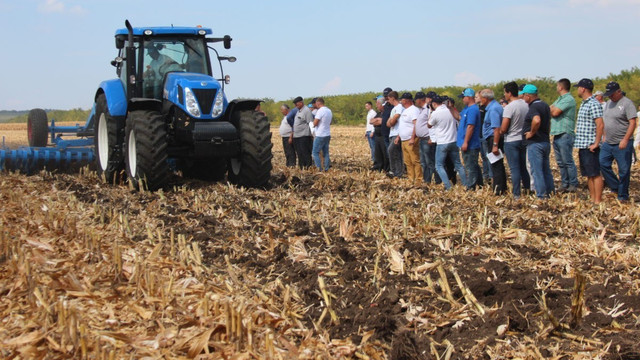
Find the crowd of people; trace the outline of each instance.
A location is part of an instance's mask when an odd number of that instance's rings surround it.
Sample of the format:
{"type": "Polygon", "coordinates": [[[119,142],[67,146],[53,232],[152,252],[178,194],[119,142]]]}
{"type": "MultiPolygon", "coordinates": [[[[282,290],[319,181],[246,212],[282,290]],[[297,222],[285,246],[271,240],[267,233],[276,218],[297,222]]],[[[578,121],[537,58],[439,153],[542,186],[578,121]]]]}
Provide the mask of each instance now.
{"type": "MultiPolygon", "coordinates": [[[[461,112],[456,109],[454,99],[431,92],[404,93],[400,95],[388,87],[375,99],[378,112],[374,115],[368,110],[366,135],[370,145],[373,165],[371,170],[382,171],[392,178],[405,177],[417,184],[424,182],[442,183],[448,191],[457,181],[469,191],[489,184],[496,196],[508,192],[505,157],[511,174],[511,193],[518,199],[523,193],[533,193],[542,200],[557,192],[576,192],[579,185],[577,169],[573,156],[575,147],[578,151],[580,173],[586,178],[591,200],[595,203],[601,202],[605,182],[621,201],[629,200],[629,182],[634,146],[633,136],[638,116],[633,103],[615,82],[608,83],[605,92],[594,92],[594,83],[586,77],[573,86],[582,103],[578,107],[571,93],[571,83],[567,78],[557,81],[558,98],[550,105],[540,99],[536,85],[510,82],[503,86],[503,99],[497,100],[493,90],[467,88],[458,96],[465,106],[461,112]],[[560,175],[560,188],[556,189],[550,163],[550,155],[552,146],[560,175]],[[617,164],[617,174],[612,167],[614,160],[617,164]]],[[[372,104],[366,103],[367,111],[372,104]]]]}
{"type": "Polygon", "coordinates": [[[286,103],[279,108],[284,116],[279,129],[286,160],[286,165],[291,167],[296,166],[296,160],[299,167],[304,169],[312,166],[312,162],[321,171],[328,171],[331,166],[329,151],[329,146],[331,137],[330,130],[333,115],[331,110],[326,106],[322,97],[314,98],[306,107],[302,97],[298,96],[293,101],[294,106],[292,110],[286,103]]]}
{"type": "MultiPolygon", "coordinates": [[[[633,138],[638,116],[634,103],[627,98],[617,82],[607,83],[605,92],[594,91],[594,83],[586,77],[572,86],[581,102],[579,108],[571,93],[572,85],[568,79],[560,79],[555,86],[559,96],[550,106],[540,98],[536,85],[510,82],[503,85],[503,97],[498,100],[491,89],[476,90],[467,87],[458,97],[465,107],[460,111],[455,107],[455,99],[432,92],[399,93],[387,87],[373,102],[365,103],[367,128],[364,133],[369,146],[372,165],[371,170],[385,172],[389,178],[407,178],[415,184],[436,182],[448,190],[458,184],[471,191],[488,185],[497,196],[508,192],[505,158],[510,171],[511,192],[514,198],[533,192],[541,200],[556,192],[577,192],[579,187],[578,170],[574,160],[574,147],[578,154],[580,174],[586,178],[591,200],[600,204],[605,184],[622,201],[629,200],[629,180],[635,144],[633,138]],[[550,155],[552,147],[560,174],[559,189],[556,189],[550,163],[550,155]],[[611,165],[616,161],[617,174],[611,165]]],[[[283,115],[280,130],[287,166],[305,168],[314,166],[323,172],[331,167],[329,148],[332,113],[321,98],[316,98],[305,106],[302,96],[293,99],[294,109],[285,104],[280,107],[283,115]]]]}

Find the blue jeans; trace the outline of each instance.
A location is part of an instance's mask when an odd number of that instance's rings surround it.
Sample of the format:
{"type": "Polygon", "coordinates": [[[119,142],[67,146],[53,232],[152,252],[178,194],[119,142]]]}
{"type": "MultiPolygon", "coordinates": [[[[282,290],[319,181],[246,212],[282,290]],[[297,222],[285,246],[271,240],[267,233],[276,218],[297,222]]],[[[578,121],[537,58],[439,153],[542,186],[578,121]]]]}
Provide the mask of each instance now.
{"type": "Polygon", "coordinates": [[[564,134],[555,135],[553,139],[553,147],[556,160],[561,176],[561,188],[566,189],[570,187],[578,187],[577,168],[573,156],[573,148],[575,136],[569,133],[562,133],[564,134]]]}
{"type": "Polygon", "coordinates": [[[618,144],[612,145],[605,142],[601,143],[600,150],[600,155],[599,159],[601,172],[607,185],[612,191],[617,192],[619,200],[629,200],[629,187],[631,163],[633,150],[633,138],[630,139],[626,148],[621,150],[618,144]],[[613,172],[612,167],[613,160],[616,161],[618,168],[618,176],[613,172]]]}
{"type": "Polygon", "coordinates": [[[330,167],[329,149],[329,145],[331,137],[327,136],[325,137],[315,137],[314,142],[313,140],[312,155],[315,166],[322,171],[327,171],[330,167]],[[324,153],[323,154],[324,160],[324,170],[320,158],[320,152],[324,153]]]}
{"type": "Polygon", "coordinates": [[[375,137],[371,137],[372,133],[371,131],[366,131],[365,136],[368,142],[370,150],[371,156],[371,161],[374,162],[375,160],[375,137]]]}
{"type": "Polygon", "coordinates": [[[530,177],[526,165],[526,147],[521,139],[516,141],[508,142],[504,142],[504,148],[511,174],[512,192],[515,198],[521,196],[521,184],[526,190],[530,189],[530,177]]]}
{"type": "Polygon", "coordinates": [[[478,158],[481,148],[471,149],[462,152],[463,164],[468,182],[466,185],[468,189],[474,189],[478,186],[483,186],[483,180],[481,171],[480,167],[478,163],[478,158]]]}
{"type": "Polygon", "coordinates": [[[437,144],[436,149],[436,170],[440,177],[444,185],[446,190],[450,189],[452,185],[448,178],[445,168],[445,161],[447,157],[453,161],[454,168],[460,177],[462,185],[467,186],[467,179],[460,159],[459,150],[455,142],[446,144],[437,144]]]}
{"type": "Polygon", "coordinates": [[[421,138],[419,143],[420,147],[420,160],[423,171],[423,180],[427,183],[431,183],[434,174],[436,173],[435,168],[435,160],[436,144],[429,144],[428,141],[429,137],[425,138],[421,138]]]}
{"type": "Polygon", "coordinates": [[[551,172],[549,160],[551,146],[549,142],[537,142],[527,144],[527,155],[529,159],[531,168],[531,175],[534,179],[535,188],[537,197],[541,199],[546,198],[555,191],[554,180],[551,172]]]}
{"type": "Polygon", "coordinates": [[[481,154],[482,164],[482,171],[483,177],[484,179],[488,179],[493,178],[493,174],[491,168],[490,163],[488,160],[486,155],[491,149],[488,148],[488,144],[486,143],[485,139],[481,139],[481,146],[482,146],[480,154],[481,154]]]}

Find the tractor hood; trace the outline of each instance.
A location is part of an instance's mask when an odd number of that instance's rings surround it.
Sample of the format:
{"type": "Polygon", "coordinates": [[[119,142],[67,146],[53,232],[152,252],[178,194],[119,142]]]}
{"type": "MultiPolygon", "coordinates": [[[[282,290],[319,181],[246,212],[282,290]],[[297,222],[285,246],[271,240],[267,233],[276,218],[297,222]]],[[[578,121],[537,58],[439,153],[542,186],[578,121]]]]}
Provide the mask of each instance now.
{"type": "Polygon", "coordinates": [[[212,119],[216,119],[222,116],[227,105],[227,100],[222,90],[219,82],[214,78],[210,76],[196,73],[190,73],[174,72],[168,74],[164,85],[163,98],[177,105],[191,117],[204,120],[212,119]]]}

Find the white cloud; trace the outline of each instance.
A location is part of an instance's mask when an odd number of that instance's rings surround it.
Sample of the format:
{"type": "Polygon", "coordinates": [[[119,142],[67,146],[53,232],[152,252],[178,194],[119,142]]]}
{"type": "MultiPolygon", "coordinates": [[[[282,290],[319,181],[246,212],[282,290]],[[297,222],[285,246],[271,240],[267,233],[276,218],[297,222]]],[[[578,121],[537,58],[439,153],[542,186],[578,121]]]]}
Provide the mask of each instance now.
{"type": "Polygon", "coordinates": [[[75,15],[83,15],[87,14],[87,10],[80,5],[76,5],[68,8],[63,1],[59,0],[44,0],[44,2],[40,3],[37,8],[39,12],[46,13],[67,13],[75,15]]]}
{"type": "Polygon", "coordinates": [[[39,4],[37,9],[41,12],[46,13],[60,13],[64,12],[64,5],[65,4],[60,1],[56,0],[45,0],[44,3],[39,4]]]}
{"type": "Polygon", "coordinates": [[[457,86],[466,86],[471,85],[478,84],[482,82],[482,80],[478,75],[468,72],[461,72],[454,75],[454,84],[457,86]]]}
{"type": "Polygon", "coordinates": [[[342,80],[338,75],[331,80],[326,83],[322,88],[320,92],[322,93],[320,94],[330,94],[335,92],[340,89],[342,81],[342,80]]]}
{"type": "Polygon", "coordinates": [[[72,7],[67,11],[70,13],[76,15],[85,15],[89,12],[86,9],[79,5],[77,5],[72,7]]]}

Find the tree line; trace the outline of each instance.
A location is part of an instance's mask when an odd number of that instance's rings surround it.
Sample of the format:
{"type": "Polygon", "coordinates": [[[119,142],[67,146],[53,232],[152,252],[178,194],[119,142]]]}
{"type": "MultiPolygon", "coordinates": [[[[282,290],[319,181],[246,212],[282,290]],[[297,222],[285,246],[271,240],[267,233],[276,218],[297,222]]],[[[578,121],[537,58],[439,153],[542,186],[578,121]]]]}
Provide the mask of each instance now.
{"type": "MultiPolygon", "coordinates": [[[[326,104],[333,112],[333,123],[343,125],[363,125],[367,114],[364,108],[365,102],[370,101],[374,102],[374,98],[382,92],[381,88],[379,92],[368,92],[355,94],[335,95],[326,96],[320,93],[316,96],[323,96],[326,104]]],[[[635,104],[640,105],[640,68],[634,67],[629,70],[623,70],[618,74],[613,74],[600,78],[592,78],[595,85],[594,92],[600,90],[604,92],[606,84],[610,81],[617,81],[626,94],[635,104]]],[[[510,81],[515,81],[519,84],[524,83],[531,83],[537,86],[541,99],[550,104],[558,97],[556,90],[556,83],[558,79],[547,77],[539,77],[535,79],[523,79],[507,80],[493,84],[476,84],[469,86],[477,91],[484,88],[488,88],[493,90],[498,100],[503,93],[503,85],[510,81]]],[[[58,122],[72,122],[82,124],[86,122],[90,111],[77,108],[69,110],[47,110],[48,118],[54,119],[58,122]]],[[[264,98],[261,108],[267,115],[273,125],[279,124],[282,118],[280,107],[283,103],[292,107],[292,99],[277,101],[271,98],[264,98]]],[[[418,91],[434,91],[440,95],[446,95],[456,99],[456,106],[460,111],[463,106],[461,102],[457,100],[457,96],[467,86],[446,86],[444,87],[426,87],[419,89],[393,89],[401,93],[408,91],[414,94],[418,91]]],[[[1,122],[21,123],[27,121],[27,113],[25,112],[17,116],[7,119],[1,122]]],[[[572,93],[578,104],[582,101],[573,90],[572,93]]],[[[569,79],[574,85],[581,79],[569,79]]],[[[314,97],[304,98],[306,105],[314,97]]]]}
{"type": "MultiPolygon", "coordinates": [[[[441,95],[446,95],[455,99],[458,110],[463,109],[463,104],[457,97],[466,87],[470,87],[477,91],[486,88],[492,89],[496,95],[496,101],[502,97],[504,84],[511,81],[515,81],[519,84],[535,84],[542,100],[550,104],[559,96],[556,90],[556,84],[559,79],[548,77],[539,77],[535,79],[521,79],[507,80],[493,84],[477,84],[466,86],[427,87],[413,90],[399,89],[393,88],[400,94],[407,91],[413,94],[418,91],[428,92],[433,91],[441,95]]],[[[364,125],[366,114],[364,106],[365,102],[370,101],[375,105],[374,98],[381,94],[382,88],[379,92],[368,92],[364,93],[330,96],[323,96],[325,103],[333,112],[333,124],[350,125],[364,125]]],[[[607,82],[616,81],[620,84],[622,90],[626,92],[626,96],[632,100],[636,105],[640,105],[640,68],[635,67],[629,70],[624,70],[617,74],[613,74],[600,78],[591,78],[595,84],[594,92],[599,90],[604,92],[607,82]]],[[[283,117],[280,111],[280,105],[287,104],[292,107],[292,98],[284,101],[278,101],[268,98],[264,99],[261,109],[265,112],[273,125],[279,124],[283,117]]],[[[572,89],[571,93],[579,105],[582,100],[578,98],[576,91],[572,89]]],[[[581,79],[569,79],[573,85],[581,79]]],[[[307,105],[313,97],[303,99],[307,105]]]]}

